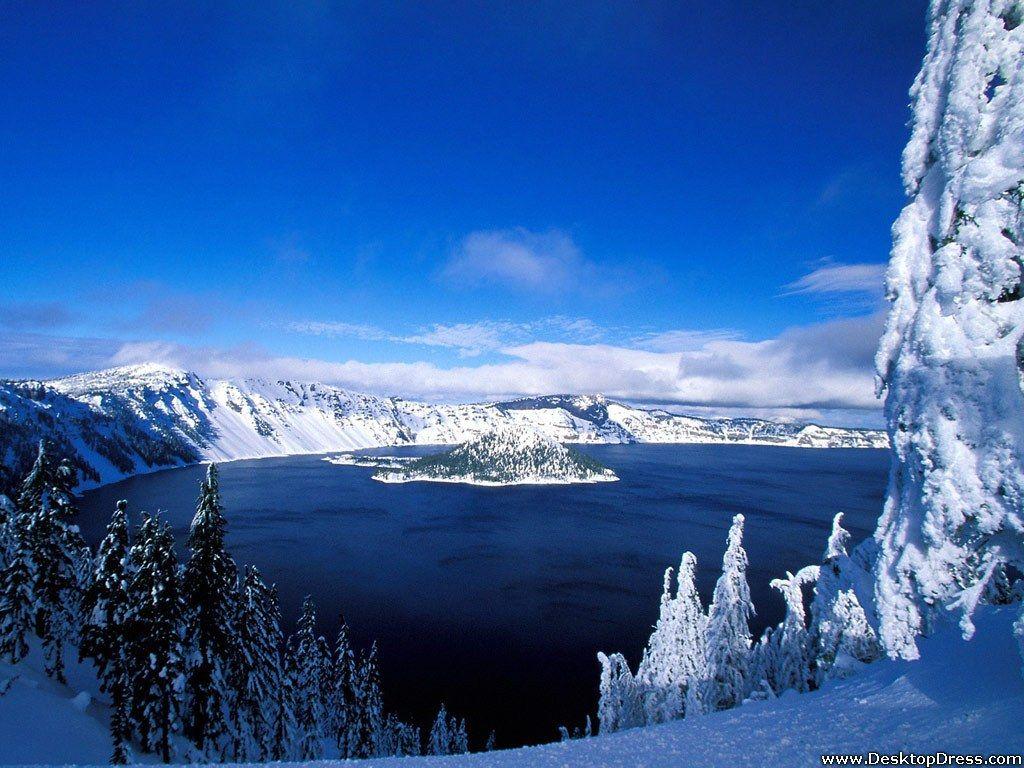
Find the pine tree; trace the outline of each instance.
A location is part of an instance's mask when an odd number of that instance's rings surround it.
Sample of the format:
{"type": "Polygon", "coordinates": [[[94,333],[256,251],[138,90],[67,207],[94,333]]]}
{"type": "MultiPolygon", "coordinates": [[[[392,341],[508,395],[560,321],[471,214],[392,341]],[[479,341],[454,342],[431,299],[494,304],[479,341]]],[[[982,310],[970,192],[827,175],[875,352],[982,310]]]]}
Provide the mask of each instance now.
{"type": "MultiPolygon", "coordinates": [[[[484,748],[484,752],[490,752],[496,750],[496,734],[494,730],[491,730],[486,741],[484,748]]],[[[588,731],[589,727],[590,720],[589,715],[587,720],[588,724],[588,731]]]]}
{"type": "Polygon", "coordinates": [[[110,731],[112,744],[111,764],[120,765],[128,764],[131,760],[130,740],[131,736],[131,700],[130,691],[127,684],[127,678],[121,678],[108,684],[111,697],[110,731]]]}
{"type": "Polygon", "coordinates": [[[459,719],[453,730],[453,734],[451,746],[451,754],[463,754],[468,753],[469,749],[468,744],[468,733],[465,719],[459,719]]]}
{"type": "Polygon", "coordinates": [[[298,748],[298,726],[295,715],[296,706],[295,695],[289,660],[284,658],[281,666],[282,672],[274,700],[274,726],[271,751],[271,759],[278,762],[293,760],[297,756],[298,748]]]}
{"type": "Polygon", "coordinates": [[[917,637],[947,617],[958,614],[966,638],[974,631],[971,617],[1001,563],[1024,567],[1020,543],[1024,522],[1024,426],[1020,418],[1024,405],[1019,375],[1024,367],[1022,245],[1024,241],[1024,156],[1021,152],[1021,101],[1024,94],[1024,53],[1020,25],[1023,13],[1020,0],[933,0],[929,13],[927,53],[911,91],[914,106],[912,135],[903,154],[903,181],[909,200],[893,227],[894,238],[886,288],[892,306],[877,358],[880,389],[886,392],[885,413],[894,456],[885,506],[875,534],[879,549],[874,590],[882,643],[890,657],[918,658],[917,637]]]}
{"type": "Polygon", "coordinates": [[[380,743],[384,720],[383,707],[377,660],[377,647],[375,642],[359,665],[357,690],[359,703],[358,712],[359,732],[356,757],[372,757],[380,755],[380,743]]]}
{"type": "Polygon", "coordinates": [[[224,546],[226,524],[220,500],[217,467],[212,463],[202,484],[196,512],[192,522],[188,543],[191,553],[184,570],[183,587],[186,606],[187,637],[189,641],[186,671],[186,693],[188,701],[188,718],[185,732],[204,756],[221,758],[234,740],[231,712],[233,706],[231,682],[238,659],[234,624],[237,596],[237,568],[224,546]]]}
{"type": "Polygon", "coordinates": [[[79,652],[80,659],[91,659],[96,667],[100,690],[109,693],[111,700],[110,730],[113,747],[111,762],[115,764],[125,764],[130,760],[131,716],[131,668],[128,655],[131,639],[129,635],[129,620],[132,608],[130,604],[129,585],[131,574],[129,559],[129,532],[125,500],[117,504],[97,553],[95,572],[83,598],[83,615],[85,620],[79,652]]]}
{"type": "Polygon", "coordinates": [[[715,587],[708,622],[708,649],[707,653],[708,677],[704,703],[710,709],[726,709],[737,705],[743,701],[747,692],[749,672],[748,668],[751,642],[748,620],[754,613],[746,577],[747,557],[742,545],[744,516],[735,515],[730,529],[723,561],[723,571],[715,587]]]}
{"type": "Polygon", "coordinates": [[[34,629],[33,593],[32,588],[35,578],[28,538],[29,516],[18,509],[7,521],[7,564],[0,573],[0,655],[8,658],[13,663],[17,663],[27,655],[29,650],[26,638],[34,629]]]}
{"type": "Polygon", "coordinates": [[[771,681],[778,679],[778,641],[775,636],[775,627],[766,627],[757,643],[751,648],[750,662],[748,666],[749,686],[749,698],[755,700],[762,700],[775,698],[775,690],[771,681]]]}
{"type": "Polygon", "coordinates": [[[807,566],[794,575],[788,571],[785,579],[773,579],[769,585],[781,593],[786,605],[786,612],[783,622],[773,634],[776,648],[769,682],[776,693],[790,689],[804,692],[808,690],[812,679],[809,642],[803,600],[803,586],[816,581],[818,574],[818,566],[807,566]]]}
{"type": "Polygon", "coordinates": [[[174,540],[169,526],[154,516],[145,515],[130,555],[131,580],[128,591],[130,608],[128,627],[129,644],[126,653],[131,676],[132,720],[145,750],[158,752],[164,762],[170,762],[173,751],[172,736],[181,730],[182,698],[184,683],[183,615],[184,605],[181,593],[179,567],[174,551],[174,540]]]}
{"type": "Polygon", "coordinates": [[[74,471],[66,461],[55,465],[48,452],[45,443],[41,440],[36,460],[19,493],[18,506],[28,521],[23,533],[31,562],[34,632],[42,641],[46,673],[64,684],[64,651],[67,643],[76,643],[81,622],[80,603],[88,567],[88,550],[75,524],[77,513],[72,493],[76,480],[74,471]]]}
{"type": "Polygon", "coordinates": [[[841,512],[834,517],[832,530],[817,577],[811,609],[811,623],[808,633],[811,673],[816,687],[831,677],[844,675],[856,664],[869,662],[881,657],[882,651],[876,635],[857,597],[852,577],[859,569],[847,554],[846,546],[850,534],[841,526],[842,516],[841,512]]]}
{"type": "Polygon", "coordinates": [[[600,734],[605,734],[645,725],[645,714],[639,689],[624,657],[617,653],[609,655],[599,652],[597,657],[602,667],[598,713],[600,734]]]}
{"type": "Polygon", "coordinates": [[[451,723],[445,705],[442,703],[430,731],[429,737],[428,754],[440,756],[451,754],[451,744],[452,740],[451,723]]]}
{"type": "Polygon", "coordinates": [[[334,674],[331,689],[331,724],[340,757],[345,758],[355,757],[355,746],[358,728],[353,726],[358,722],[358,715],[355,711],[356,705],[354,687],[358,673],[355,656],[348,638],[348,628],[342,616],[335,647],[332,669],[334,674]]]}
{"type": "Polygon", "coordinates": [[[308,596],[304,601],[303,610],[294,634],[289,638],[287,671],[290,681],[296,726],[296,757],[300,760],[320,760],[323,755],[324,740],[327,735],[327,714],[324,704],[323,680],[330,674],[324,671],[330,667],[330,659],[326,651],[326,642],[317,634],[315,604],[308,596]]]}
{"type": "Polygon", "coordinates": [[[5,494],[0,494],[0,573],[5,568],[9,560],[9,555],[12,543],[12,532],[13,522],[16,515],[17,511],[12,501],[5,494]]]}
{"type": "Polygon", "coordinates": [[[686,552],[680,564],[675,596],[671,594],[671,568],[666,571],[659,619],[637,672],[637,682],[644,695],[645,716],[648,723],[664,722],[685,714],[698,714],[701,710],[701,688],[706,672],[706,619],[695,584],[696,559],[692,553],[686,552]]]}
{"type": "Polygon", "coordinates": [[[79,652],[82,659],[91,659],[96,667],[100,690],[106,692],[115,681],[122,679],[125,671],[123,653],[127,642],[126,629],[129,610],[128,596],[129,570],[129,529],[126,510],[127,502],[119,501],[108,525],[106,535],[98,549],[94,576],[83,597],[83,616],[85,620],[79,652]]]}
{"type": "Polygon", "coordinates": [[[233,759],[244,762],[266,762],[272,758],[278,689],[281,683],[280,652],[283,641],[276,588],[266,586],[254,565],[246,569],[241,590],[235,626],[237,630],[238,658],[232,683],[235,693],[234,724],[233,729],[236,741],[233,751],[233,759]]]}

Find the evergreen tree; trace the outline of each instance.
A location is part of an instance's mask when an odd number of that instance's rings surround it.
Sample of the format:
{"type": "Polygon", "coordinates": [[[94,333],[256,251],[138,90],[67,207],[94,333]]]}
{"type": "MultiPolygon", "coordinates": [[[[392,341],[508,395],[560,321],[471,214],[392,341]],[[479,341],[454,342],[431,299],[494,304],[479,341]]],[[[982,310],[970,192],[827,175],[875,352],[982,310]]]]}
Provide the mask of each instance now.
{"type": "Polygon", "coordinates": [[[880,554],[875,563],[874,598],[880,622],[880,639],[890,657],[918,658],[917,637],[948,617],[958,615],[965,638],[974,632],[971,616],[1001,563],[1024,570],[1024,476],[1021,459],[1024,454],[1024,402],[1019,375],[1024,368],[1022,246],[1024,239],[1024,155],[1021,151],[1021,109],[1024,81],[1020,0],[932,0],[929,15],[927,52],[913,87],[913,128],[903,155],[903,182],[910,199],[893,226],[893,245],[886,286],[891,308],[876,360],[881,391],[886,392],[885,413],[894,456],[884,510],[874,536],[880,554]]]}
{"type": "Polygon", "coordinates": [[[831,677],[843,675],[859,663],[867,663],[880,657],[883,653],[876,634],[870,624],[855,591],[853,574],[862,573],[867,576],[848,556],[846,547],[849,535],[841,525],[842,517],[841,512],[834,517],[832,529],[816,581],[814,598],[811,604],[811,624],[808,634],[811,673],[816,687],[831,677]]]}
{"type": "Polygon", "coordinates": [[[235,625],[237,629],[238,657],[233,682],[236,698],[233,714],[235,719],[234,730],[236,742],[233,751],[233,759],[244,762],[266,762],[272,758],[278,691],[281,682],[280,651],[283,641],[276,589],[265,584],[256,568],[251,566],[246,569],[241,591],[235,625]]]}
{"type": "Polygon", "coordinates": [[[83,615],[85,619],[79,653],[81,659],[90,658],[96,667],[100,690],[109,693],[111,700],[110,730],[113,747],[111,762],[115,764],[126,764],[130,758],[129,744],[131,736],[131,667],[129,663],[129,620],[132,610],[129,593],[131,574],[129,558],[129,532],[125,500],[117,504],[97,554],[95,573],[83,597],[83,615]]]}
{"type": "Polygon", "coordinates": [[[129,530],[126,509],[127,501],[118,502],[107,528],[107,533],[97,552],[95,572],[83,598],[83,616],[85,620],[79,651],[81,659],[91,659],[96,667],[101,692],[109,691],[114,682],[123,678],[125,671],[123,654],[127,643],[126,630],[129,611],[128,586],[130,578],[129,565],[129,530]]]}
{"type": "Polygon", "coordinates": [[[317,635],[315,606],[311,598],[307,597],[304,602],[303,611],[294,633],[289,640],[287,672],[290,678],[296,730],[296,757],[300,760],[316,760],[322,758],[325,737],[327,733],[327,714],[324,704],[324,692],[323,683],[330,665],[330,661],[323,638],[317,635]]]}
{"type": "Polygon", "coordinates": [[[704,702],[709,709],[725,709],[738,705],[746,696],[748,683],[751,636],[748,620],[754,613],[746,578],[747,556],[742,546],[744,516],[738,514],[733,519],[723,560],[723,572],[716,584],[708,620],[708,679],[704,702]]]}
{"type": "Polygon", "coordinates": [[[130,609],[128,624],[127,662],[130,669],[133,723],[145,750],[158,752],[164,762],[169,762],[173,753],[172,736],[181,730],[182,699],[185,663],[182,638],[184,605],[181,593],[179,568],[170,527],[155,516],[145,515],[136,542],[131,548],[129,561],[132,574],[128,590],[130,609]]]}
{"type": "Polygon", "coordinates": [[[13,663],[17,663],[29,653],[26,636],[32,633],[34,626],[33,597],[34,569],[28,542],[29,516],[19,510],[6,520],[7,562],[0,574],[0,655],[8,658],[13,663]]]}
{"type": "Polygon", "coordinates": [[[749,698],[756,700],[775,698],[775,690],[770,682],[778,678],[777,668],[778,644],[773,627],[766,627],[757,643],[751,648],[750,661],[748,666],[749,684],[749,698]]]}
{"type": "Polygon", "coordinates": [[[335,647],[332,669],[333,675],[331,690],[331,724],[340,757],[348,758],[357,756],[355,747],[358,740],[358,715],[355,711],[356,702],[354,689],[358,673],[355,656],[348,638],[348,628],[342,616],[335,647]]]}
{"type": "Polygon", "coordinates": [[[602,667],[600,682],[600,697],[598,711],[599,727],[600,733],[605,734],[645,725],[645,714],[639,689],[624,657],[617,653],[609,655],[599,652],[597,657],[602,667]]]}
{"type": "Polygon", "coordinates": [[[217,467],[212,463],[202,484],[196,513],[192,521],[188,543],[191,553],[184,570],[183,587],[186,606],[187,637],[189,642],[186,669],[186,691],[188,706],[186,733],[204,756],[221,757],[233,741],[231,710],[233,706],[231,681],[238,658],[234,624],[237,596],[237,566],[224,548],[226,525],[220,500],[217,467]]]}
{"type": "Polygon", "coordinates": [[[274,700],[274,726],[271,751],[271,759],[278,762],[291,760],[297,755],[298,737],[298,726],[295,714],[296,706],[293,682],[289,660],[285,659],[281,665],[282,671],[274,700]]]}
{"type": "Polygon", "coordinates": [[[429,736],[428,754],[441,756],[451,754],[451,745],[453,737],[451,725],[451,720],[448,715],[445,705],[442,703],[432,726],[429,736]]]}
{"type": "Polygon", "coordinates": [[[416,756],[421,753],[420,736],[419,729],[403,722],[395,715],[389,713],[383,723],[382,737],[379,744],[379,756],[416,756]]]}
{"type": "Polygon", "coordinates": [[[0,573],[7,566],[12,543],[12,536],[13,524],[17,511],[12,501],[5,494],[0,494],[0,573]]]}
{"type": "Polygon", "coordinates": [[[809,689],[811,682],[809,643],[803,600],[803,586],[816,580],[818,576],[818,566],[808,566],[794,574],[787,572],[786,578],[772,580],[769,585],[781,593],[786,604],[785,618],[773,635],[775,649],[771,674],[768,679],[775,693],[790,689],[805,692],[809,689]]]}
{"type": "Polygon", "coordinates": [[[76,643],[81,622],[81,601],[85,575],[88,571],[88,551],[75,523],[77,513],[72,493],[76,480],[74,471],[66,461],[55,465],[41,440],[35,462],[23,485],[18,504],[27,521],[24,535],[31,561],[34,632],[42,641],[46,673],[64,684],[64,651],[67,643],[76,643]]]}
{"type": "MultiPolygon", "coordinates": [[[[487,752],[494,751],[496,748],[496,732],[492,729],[489,734],[485,744],[484,751],[487,752]]],[[[590,720],[588,715],[588,728],[590,720]]]]}
{"type": "Polygon", "coordinates": [[[358,672],[357,692],[358,706],[357,716],[359,725],[355,757],[372,757],[380,755],[380,744],[384,721],[383,707],[377,660],[377,647],[375,642],[369,652],[361,661],[358,672]]]}
{"type": "Polygon", "coordinates": [[[659,620],[652,634],[637,673],[637,682],[644,695],[645,718],[648,723],[664,722],[685,714],[698,714],[701,710],[700,691],[706,672],[706,619],[695,584],[696,557],[688,552],[683,555],[679,570],[675,596],[671,594],[671,569],[666,570],[659,620]]]}

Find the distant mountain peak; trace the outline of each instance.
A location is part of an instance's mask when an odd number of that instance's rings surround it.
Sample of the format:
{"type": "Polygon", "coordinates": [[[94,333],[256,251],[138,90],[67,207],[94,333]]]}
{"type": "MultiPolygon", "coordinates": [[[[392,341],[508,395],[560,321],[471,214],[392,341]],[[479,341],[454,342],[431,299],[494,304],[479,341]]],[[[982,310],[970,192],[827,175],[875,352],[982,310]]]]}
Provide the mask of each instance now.
{"type": "Polygon", "coordinates": [[[414,444],[452,445],[466,442],[488,432],[504,435],[509,428],[522,439],[535,433],[556,443],[734,443],[807,447],[888,447],[883,432],[788,424],[755,419],[731,420],[678,415],[626,405],[596,394],[535,396],[494,403],[434,404],[360,393],[325,384],[265,379],[206,379],[183,369],[152,363],[126,366],[39,382],[0,381],[0,434],[4,434],[6,451],[0,457],[0,494],[25,472],[40,438],[48,438],[77,466],[85,487],[156,469],[203,460],[221,460],[342,451],[364,448],[414,444]]]}

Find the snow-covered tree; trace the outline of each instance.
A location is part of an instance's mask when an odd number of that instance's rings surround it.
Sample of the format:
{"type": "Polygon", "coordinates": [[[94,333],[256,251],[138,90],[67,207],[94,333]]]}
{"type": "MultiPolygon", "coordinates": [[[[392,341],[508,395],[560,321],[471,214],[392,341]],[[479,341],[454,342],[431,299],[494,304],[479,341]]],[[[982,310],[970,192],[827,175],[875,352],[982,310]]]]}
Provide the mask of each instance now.
{"type": "Polygon", "coordinates": [[[460,754],[468,752],[468,738],[465,721],[449,715],[444,704],[442,704],[432,726],[430,733],[427,753],[431,755],[447,755],[460,754]]]}
{"type": "Polygon", "coordinates": [[[695,584],[696,558],[691,552],[685,552],[679,568],[675,595],[672,594],[672,569],[666,569],[659,618],[639,666],[636,678],[644,699],[645,718],[647,723],[660,723],[687,714],[698,714],[701,710],[701,689],[706,673],[707,622],[695,584]]]}
{"type": "Polygon", "coordinates": [[[416,727],[403,722],[394,714],[389,713],[384,722],[379,748],[380,756],[416,756],[421,754],[420,730],[416,727]]]}
{"type": "Polygon", "coordinates": [[[723,572],[716,584],[708,618],[707,683],[703,701],[708,710],[731,708],[742,702],[747,695],[751,641],[749,619],[754,613],[746,576],[747,556],[742,544],[744,517],[738,513],[733,519],[727,538],[727,546],[723,559],[723,572]]]}
{"type": "Polygon", "coordinates": [[[772,579],[770,586],[780,592],[786,604],[786,613],[783,621],[772,635],[774,648],[771,671],[771,676],[767,678],[775,692],[791,689],[803,692],[809,690],[812,679],[809,642],[804,606],[803,587],[816,581],[819,570],[817,566],[806,566],[795,574],[787,572],[785,579],[772,579]]]}
{"type": "Polygon", "coordinates": [[[311,598],[307,597],[304,602],[302,614],[288,644],[287,671],[291,685],[297,740],[295,758],[301,760],[317,760],[323,757],[324,740],[327,735],[328,717],[325,702],[327,692],[324,688],[324,680],[329,677],[330,658],[324,640],[317,632],[316,608],[311,598]]]}
{"type": "Polygon", "coordinates": [[[1024,564],[1024,429],[1021,378],[1024,362],[1020,344],[1024,322],[1024,209],[1024,6],[1020,0],[933,0],[929,13],[927,53],[912,90],[914,129],[903,155],[903,181],[910,199],[894,226],[894,243],[886,283],[891,309],[877,358],[880,389],[886,393],[885,410],[894,456],[884,512],[875,535],[879,547],[875,592],[882,644],[891,657],[917,658],[917,638],[950,609],[957,610],[965,637],[973,634],[972,613],[985,593],[987,583],[1003,563],[1024,564]]]}
{"type": "Polygon", "coordinates": [[[130,610],[128,588],[130,579],[129,564],[129,528],[126,509],[128,503],[122,500],[117,503],[107,528],[107,532],[98,549],[94,574],[83,598],[83,614],[85,622],[81,632],[80,657],[91,659],[96,667],[101,691],[109,691],[112,685],[124,680],[125,670],[124,651],[127,645],[127,623],[130,610]]]}
{"type": "Polygon", "coordinates": [[[235,696],[234,719],[235,746],[233,750],[233,759],[245,762],[265,762],[271,759],[276,715],[277,692],[281,682],[281,667],[280,654],[283,641],[276,589],[267,586],[255,566],[246,569],[239,597],[235,626],[237,630],[238,658],[232,682],[235,696]]]}
{"type": "Polygon", "coordinates": [[[355,691],[353,713],[359,728],[355,729],[356,740],[353,746],[356,757],[371,757],[380,755],[380,743],[384,721],[383,707],[377,659],[377,647],[375,642],[369,652],[359,662],[357,679],[354,687],[355,691]]]}
{"type": "Polygon", "coordinates": [[[17,511],[12,501],[5,494],[0,494],[0,573],[5,568],[8,561],[8,557],[12,542],[12,527],[17,511]]]}
{"type": "Polygon", "coordinates": [[[276,690],[273,705],[274,721],[271,748],[271,759],[276,762],[291,760],[296,755],[299,739],[298,726],[295,715],[296,706],[292,675],[290,673],[290,662],[286,659],[282,665],[282,671],[279,684],[276,690]]]}
{"type": "Polygon", "coordinates": [[[217,466],[212,463],[202,484],[196,512],[192,522],[188,542],[191,553],[184,570],[183,587],[186,606],[186,637],[189,643],[186,672],[186,693],[188,700],[188,715],[186,733],[203,755],[210,757],[222,757],[233,741],[231,712],[233,707],[231,680],[239,657],[234,624],[237,596],[237,567],[224,546],[226,524],[220,500],[217,466]]]}
{"type": "Polygon", "coordinates": [[[342,617],[335,645],[332,669],[333,677],[331,688],[331,726],[340,756],[344,758],[356,757],[355,747],[358,742],[358,715],[355,711],[356,699],[354,688],[357,682],[358,672],[355,656],[348,637],[348,627],[342,617]]]}
{"type": "Polygon", "coordinates": [[[445,755],[450,754],[451,733],[450,720],[445,705],[442,703],[433,723],[429,735],[428,754],[433,755],[445,755]]]}
{"type": "Polygon", "coordinates": [[[181,731],[182,695],[184,684],[183,609],[178,563],[174,551],[174,539],[169,526],[157,517],[146,515],[129,555],[131,579],[128,589],[130,609],[127,634],[130,639],[126,652],[131,678],[132,720],[145,750],[158,752],[165,763],[169,762],[173,753],[173,735],[181,731]]]}
{"type": "Polygon", "coordinates": [[[832,529],[814,587],[814,598],[811,604],[811,625],[808,632],[808,644],[810,652],[810,664],[814,685],[819,686],[830,677],[843,675],[854,665],[875,660],[881,656],[881,649],[875,632],[857,596],[856,583],[869,581],[867,572],[847,555],[848,532],[841,526],[842,516],[840,512],[834,517],[832,529]]]}
{"type": "Polygon", "coordinates": [[[5,526],[7,551],[5,567],[0,572],[0,655],[17,664],[29,651],[26,638],[34,631],[33,592],[32,587],[34,580],[33,564],[28,539],[29,516],[17,509],[8,519],[5,526]]]}
{"type": "Polygon", "coordinates": [[[76,482],[74,470],[66,461],[56,464],[48,453],[44,442],[40,442],[37,457],[19,495],[18,506],[28,523],[23,529],[31,564],[34,631],[42,642],[47,673],[61,682],[66,682],[64,675],[64,650],[67,645],[77,643],[81,621],[81,600],[89,568],[89,553],[76,524],[77,513],[72,492],[76,482]]]}
{"type": "Polygon", "coordinates": [[[83,614],[85,622],[81,632],[80,657],[91,659],[96,667],[100,690],[108,693],[111,701],[110,732],[113,746],[111,763],[124,765],[130,760],[132,667],[129,658],[131,639],[129,628],[132,609],[129,593],[131,574],[129,555],[129,529],[125,501],[119,501],[108,525],[106,534],[98,549],[94,575],[83,597],[83,614]]]}
{"type": "Polygon", "coordinates": [[[609,655],[599,652],[597,657],[602,669],[599,688],[600,694],[598,709],[599,733],[605,734],[645,725],[646,719],[641,692],[625,658],[622,654],[616,653],[609,655]]]}

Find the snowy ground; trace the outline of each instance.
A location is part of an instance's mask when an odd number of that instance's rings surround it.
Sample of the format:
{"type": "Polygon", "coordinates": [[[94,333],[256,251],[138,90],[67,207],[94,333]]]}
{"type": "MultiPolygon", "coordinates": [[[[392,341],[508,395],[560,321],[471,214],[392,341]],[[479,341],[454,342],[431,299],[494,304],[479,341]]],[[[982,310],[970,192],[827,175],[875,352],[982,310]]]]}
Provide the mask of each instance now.
{"type": "MultiPolygon", "coordinates": [[[[1021,663],[1011,631],[1011,612],[989,610],[979,617],[977,637],[967,644],[952,627],[922,642],[922,660],[914,662],[879,661],[854,678],[829,684],[822,691],[801,695],[792,692],[775,701],[749,704],[739,709],[664,725],[562,744],[448,758],[400,758],[359,762],[366,768],[403,766],[407,768],[517,768],[525,766],[551,768],[722,766],[818,766],[822,753],[915,752],[928,753],[938,751],[963,754],[1021,753],[1024,749],[1024,681],[1020,673],[1021,663]]],[[[84,670],[76,670],[70,687],[55,686],[37,673],[18,668],[23,675],[0,701],[0,763],[106,763],[109,751],[103,706],[94,702],[83,709],[76,699],[84,670]]],[[[0,665],[0,681],[11,675],[12,667],[0,665]]]]}

